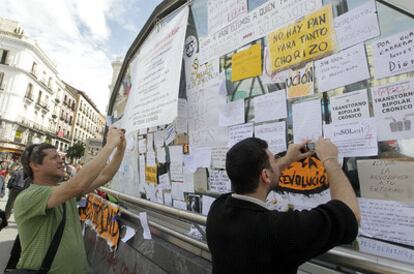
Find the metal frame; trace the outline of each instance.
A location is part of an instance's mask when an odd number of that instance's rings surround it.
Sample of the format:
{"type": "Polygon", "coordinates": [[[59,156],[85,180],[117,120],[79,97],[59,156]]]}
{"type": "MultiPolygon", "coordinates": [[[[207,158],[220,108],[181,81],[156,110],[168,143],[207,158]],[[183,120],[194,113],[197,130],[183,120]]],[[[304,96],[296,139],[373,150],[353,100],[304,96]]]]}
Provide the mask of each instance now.
{"type": "MultiPolygon", "coordinates": [[[[326,262],[358,271],[362,271],[370,273],[414,273],[414,265],[412,265],[381,257],[366,254],[356,251],[340,247],[335,247],[326,253],[312,260],[313,263],[321,263],[326,262]]],[[[143,199],[131,196],[105,187],[99,189],[117,198],[161,213],[173,217],[192,223],[206,225],[207,218],[202,215],[192,213],[156,203],[143,199]]],[[[149,225],[161,231],[198,248],[205,251],[208,251],[208,245],[195,239],[166,227],[150,220],[149,225]]],[[[120,211],[131,217],[136,218],[136,214],[122,207],[120,211]]]]}

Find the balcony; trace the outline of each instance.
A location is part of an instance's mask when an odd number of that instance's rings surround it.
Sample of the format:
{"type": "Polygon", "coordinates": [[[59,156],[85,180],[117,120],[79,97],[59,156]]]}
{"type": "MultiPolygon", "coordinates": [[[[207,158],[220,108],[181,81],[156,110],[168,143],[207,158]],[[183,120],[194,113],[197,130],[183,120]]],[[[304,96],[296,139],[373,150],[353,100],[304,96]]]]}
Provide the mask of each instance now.
{"type": "Polygon", "coordinates": [[[34,101],[33,94],[29,93],[25,95],[24,98],[26,102],[31,103],[34,101]]]}
{"type": "Polygon", "coordinates": [[[55,97],[55,101],[56,103],[60,103],[60,99],[57,97],[55,97]]]}

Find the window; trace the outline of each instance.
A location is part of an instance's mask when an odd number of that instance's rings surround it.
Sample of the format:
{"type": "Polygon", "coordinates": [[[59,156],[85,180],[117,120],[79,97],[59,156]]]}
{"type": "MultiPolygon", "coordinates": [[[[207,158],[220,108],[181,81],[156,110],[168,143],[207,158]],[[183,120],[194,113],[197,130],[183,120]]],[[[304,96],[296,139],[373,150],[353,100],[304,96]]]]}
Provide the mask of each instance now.
{"type": "Polygon", "coordinates": [[[41,101],[42,95],[42,91],[39,91],[38,100],[37,98],[37,103],[40,103],[41,101]]]}
{"type": "Polygon", "coordinates": [[[49,77],[47,86],[50,88],[52,88],[52,79],[53,78],[49,77]]]}
{"type": "Polygon", "coordinates": [[[5,84],[3,83],[4,81],[4,72],[0,72],[0,90],[4,90],[5,88],[5,84]]]}
{"type": "Polygon", "coordinates": [[[37,70],[37,66],[36,62],[33,62],[32,66],[31,71],[32,74],[36,75],[37,70]]]}
{"type": "Polygon", "coordinates": [[[1,55],[0,64],[8,64],[6,63],[7,59],[7,56],[9,51],[7,50],[3,50],[5,49],[1,50],[0,51],[1,55]]]}
{"type": "Polygon", "coordinates": [[[33,85],[30,83],[29,83],[26,90],[26,93],[25,97],[32,99],[33,97],[33,85]]]}

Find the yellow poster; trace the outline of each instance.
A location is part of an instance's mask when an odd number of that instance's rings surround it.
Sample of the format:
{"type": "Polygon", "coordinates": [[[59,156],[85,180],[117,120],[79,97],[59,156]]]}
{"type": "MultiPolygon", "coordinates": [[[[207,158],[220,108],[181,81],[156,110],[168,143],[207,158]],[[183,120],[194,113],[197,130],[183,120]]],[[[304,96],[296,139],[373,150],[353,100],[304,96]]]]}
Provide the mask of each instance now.
{"type": "Polygon", "coordinates": [[[287,96],[289,98],[293,98],[307,96],[314,94],[314,81],[315,77],[314,72],[313,62],[309,62],[302,68],[295,70],[289,72],[286,79],[285,84],[286,82],[287,96]]]}
{"type": "Polygon", "coordinates": [[[251,78],[262,74],[262,65],[261,48],[261,44],[256,44],[245,50],[239,52],[232,55],[232,81],[238,81],[244,79],[251,78]]]}
{"type": "Polygon", "coordinates": [[[147,183],[157,184],[157,166],[147,166],[146,164],[145,171],[145,178],[147,183]]]}
{"type": "Polygon", "coordinates": [[[326,55],[332,53],[335,48],[335,34],[333,24],[332,5],[330,4],[317,11],[306,16],[302,19],[294,23],[270,33],[268,37],[272,72],[279,71],[288,68],[306,61],[312,60],[326,55]]]}
{"type": "Polygon", "coordinates": [[[282,171],[282,175],[279,179],[279,184],[277,189],[282,191],[302,193],[304,194],[319,193],[328,188],[329,184],[327,179],[327,175],[323,165],[319,159],[313,156],[312,156],[297,162],[293,162],[292,164],[282,171]]]}
{"type": "Polygon", "coordinates": [[[96,195],[90,194],[87,199],[87,205],[83,208],[79,208],[80,220],[84,221],[88,220],[90,225],[97,233],[101,237],[106,240],[108,244],[111,248],[115,248],[117,246],[119,239],[119,225],[117,221],[117,216],[119,212],[119,207],[107,201],[96,195]]]}

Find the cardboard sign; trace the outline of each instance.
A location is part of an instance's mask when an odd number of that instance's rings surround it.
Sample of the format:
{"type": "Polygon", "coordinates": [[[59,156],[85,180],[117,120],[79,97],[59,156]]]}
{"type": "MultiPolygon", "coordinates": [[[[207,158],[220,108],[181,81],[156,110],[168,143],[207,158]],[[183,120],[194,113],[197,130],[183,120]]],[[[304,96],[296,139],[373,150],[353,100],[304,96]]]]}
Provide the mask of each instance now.
{"type": "Polygon", "coordinates": [[[105,200],[98,196],[90,194],[87,198],[87,203],[85,208],[79,208],[80,220],[91,226],[101,238],[105,239],[111,248],[116,248],[119,240],[120,233],[119,229],[119,225],[116,218],[119,212],[119,207],[105,200]]]}
{"type": "Polygon", "coordinates": [[[279,29],[268,35],[271,63],[271,67],[273,72],[282,70],[288,68],[306,61],[312,60],[331,53],[335,49],[334,30],[333,24],[332,5],[327,5],[321,9],[307,16],[295,23],[279,29]]]}
{"type": "Polygon", "coordinates": [[[326,172],[321,162],[317,157],[312,156],[299,161],[293,163],[285,169],[282,172],[277,189],[282,191],[293,192],[308,194],[315,193],[319,193],[328,188],[329,186],[326,172]]]}
{"type": "Polygon", "coordinates": [[[313,62],[309,62],[303,68],[289,72],[285,82],[287,90],[287,98],[293,98],[307,96],[314,94],[314,89],[315,73],[313,65],[313,62]]]}
{"type": "Polygon", "coordinates": [[[251,78],[262,74],[262,65],[261,48],[261,44],[256,44],[245,50],[236,53],[232,55],[232,81],[238,81],[244,79],[251,78]]]}

